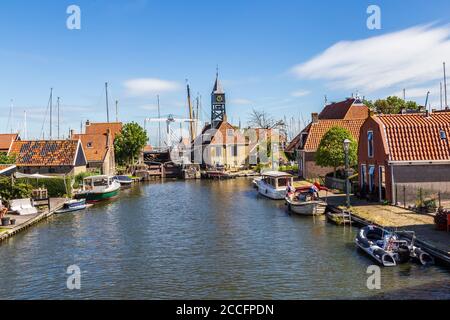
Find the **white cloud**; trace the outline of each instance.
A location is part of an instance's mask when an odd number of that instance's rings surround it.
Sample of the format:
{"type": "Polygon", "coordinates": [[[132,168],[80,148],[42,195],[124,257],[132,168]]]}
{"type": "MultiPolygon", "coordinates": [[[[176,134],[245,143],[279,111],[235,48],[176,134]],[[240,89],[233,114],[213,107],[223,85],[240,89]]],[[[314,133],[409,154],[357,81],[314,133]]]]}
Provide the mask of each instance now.
{"type": "Polygon", "coordinates": [[[237,98],[239,99],[235,99],[231,100],[231,104],[240,105],[249,105],[253,104],[253,101],[247,99],[241,98],[237,98]]]}
{"type": "Polygon", "coordinates": [[[327,80],[333,89],[361,90],[367,93],[388,88],[401,88],[405,86],[417,86],[442,77],[442,62],[450,58],[450,26],[444,26],[422,25],[383,35],[355,41],[342,41],[335,44],[307,62],[295,66],[291,69],[292,73],[300,78],[317,79],[327,80]]]}
{"type": "Polygon", "coordinates": [[[292,91],[291,96],[296,97],[302,97],[310,94],[310,91],[306,90],[298,90],[293,92],[292,91]]]}
{"type": "Polygon", "coordinates": [[[158,79],[156,78],[139,78],[127,80],[124,84],[128,94],[132,96],[145,96],[152,95],[164,92],[174,91],[179,89],[180,85],[176,82],[158,79]]]}

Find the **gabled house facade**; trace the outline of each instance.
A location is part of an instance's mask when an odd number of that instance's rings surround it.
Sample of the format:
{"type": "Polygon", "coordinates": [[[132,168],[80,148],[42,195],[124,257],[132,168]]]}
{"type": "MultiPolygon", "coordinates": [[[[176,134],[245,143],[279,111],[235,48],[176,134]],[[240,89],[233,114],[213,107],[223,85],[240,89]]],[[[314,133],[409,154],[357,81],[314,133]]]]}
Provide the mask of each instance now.
{"type": "Polygon", "coordinates": [[[370,195],[381,201],[387,201],[394,204],[398,202],[396,190],[396,185],[406,184],[417,187],[430,188],[437,190],[450,189],[450,112],[428,113],[416,114],[372,115],[367,118],[361,128],[358,152],[358,165],[360,189],[363,195],[370,195]]]}
{"type": "Polygon", "coordinates": [[[200,135],[195,140],[193,145],[194,149],[194,159],[202,159],[203,166],[208,167],[223,166],[227,169],[238,169],[246,166],[248,159],[248,143],[243,133],[226,121],[226,116],[225,120],[220,122],[217,126],[217,128],[213,128],[209,125],[205,126],[200,135]]]}
{"type": "Polygon", "coordinates": [[[305,179],[309,179],[322,177],[333,171],[333,168],[323,167],[316,165],[315,159],[315,155],[321,140],[327,131],[334,127],[341,127],[347,129],[358,142],[361,127],[368,115],[369,110],[367,106],[363,104],[359,98],[349,98],[344,101],[327,105],[320,114],[316,113],[312,114],[311,122],[290,142],[285,151],[294,154],[299,166],[299,176],[305,179]]]}
{"type": "Polygon", "coordinates": [[[116,171],[115,169],[115,165],[114,146],[112,136],[108,131],[104,134],[72,134],[72,140],[80,140],[84,149],[87,161],[87,170],[99,170],[101,174],[106,175],[114,175],[116,171]]]}
{"type": "Polygon", "coordinates": [[[39,140],[35,141],[15,141],[12,146],[8,154],[16,156],[16,166],[18,172],[26,174],[36,174],[63,175],[74,175],[86,171],[87,160],[80,140],[39,140]]]}

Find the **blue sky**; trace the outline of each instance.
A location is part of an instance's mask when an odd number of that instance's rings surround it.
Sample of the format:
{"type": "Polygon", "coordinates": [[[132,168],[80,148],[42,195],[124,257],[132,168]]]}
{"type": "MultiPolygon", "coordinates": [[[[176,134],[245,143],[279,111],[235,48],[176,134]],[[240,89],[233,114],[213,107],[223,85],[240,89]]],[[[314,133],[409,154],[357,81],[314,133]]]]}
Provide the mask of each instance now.
{"type": "MultiPolygon", "coordinates": [[[[189,79],[193,95],[202,95],[203,120],[207,121],[211,91],[217,63],[228,99],[228,116],[236,125],[240,118],[244,125],[252,108],[264,110],[277,117],[310,119],[310,113],[322,109],[325,93],[330,101],[340,100],[358,91],[361,95],[373,99],[400,92],[406,87],[408,97],[423,104],[427,90],[431,91],[432,106],[439,104],[439,85],[443,60],[450,57],[448,14],[450,7],[448,0],[422,1],[365,1],[361,0],[325,1],[278,1],[272,0],[184,1],[119,0],[103,1],[7,0],[0,3],[0,32],[1,36],[0,59],[0,131],[11,131],[10,100],[14,101],[14,130],[23,128],[24,109],[28,116],[28,138],[34,138],[41,135],[50,88],[54,87],[54,97],[61,96],[61,133],[67,135],[69,128],[79,130],[81,121],[106,121],[104,81],[110,82],[110,118],[114,119],[114,100],[119,100],[119,120],[143,122],[144,117],[156,117],[156,94],[161,95],[161,113],[186,117],[185,79],[189,79]],[[376,3],[381,9],[382,30],[370,30],[366,27],[367,7],[376,3]],[[66,29],[67,7],[73,3],[81,8],[81,30],[66,29]]],[[[43,133],[48,136],[48,114],[43,133]]],[[[151,135],[155,133],[153,124],[151,135]]]]}

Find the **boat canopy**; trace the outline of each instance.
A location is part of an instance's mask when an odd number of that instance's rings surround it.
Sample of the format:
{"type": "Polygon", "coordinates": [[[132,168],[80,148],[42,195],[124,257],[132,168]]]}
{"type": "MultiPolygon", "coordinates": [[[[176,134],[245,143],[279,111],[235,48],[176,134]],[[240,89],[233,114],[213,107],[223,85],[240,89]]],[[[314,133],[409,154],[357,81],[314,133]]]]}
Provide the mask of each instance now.
{"type": "Polygon", "coordinates": [[[287,177],[292,177],[292,175],[288,173],[284,172],[276,171],[270,171],[262,173],[262,176],[270,177],[274,178],[287,177]]]}
{"type": "Polygon", "coordinates": [[[83,179],[83,180],[87,181],[85,180],[99,181],[97,180],[111,179],[111,177],[106,175],[99,175],[97,176],[90,176],[83,179]]]}

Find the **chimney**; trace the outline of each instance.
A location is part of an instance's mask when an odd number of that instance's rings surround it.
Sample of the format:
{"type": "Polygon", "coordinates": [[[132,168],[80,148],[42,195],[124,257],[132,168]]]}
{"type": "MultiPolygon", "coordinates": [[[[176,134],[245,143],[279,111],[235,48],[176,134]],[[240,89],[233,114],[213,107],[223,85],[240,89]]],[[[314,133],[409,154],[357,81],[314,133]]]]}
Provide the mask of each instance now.
{"type": "Polygon", "coordinates": [[[319,114],[317,113],[312,113],[311,115],[312,119],[312,123],[318,123],[319,119],[319,114]]]}
{"type": "Polygon", "coordinates": [[[70,132],[70,137],[68,138],[72,139],[74,134],[75,134],[75,130],[73,129],[71,129],[70,132]]]}
{"type": "Polygon", "coordinates": [[[109,128],[108,127],[106,131],[107,141],[107,146],[109,147],[111,143],[111,132],[109,128]]]}
{"type": "Polygon", "coordinates": [[[90,121],[88,119],[85,124],[87,126],[91,125],[90,124],[90,121]]]}
{"type": "Polygon", "coordinates": [[[227,114],[225,113],[223,117],[223,122],[228,122],[227,118],[227,114]]]}

